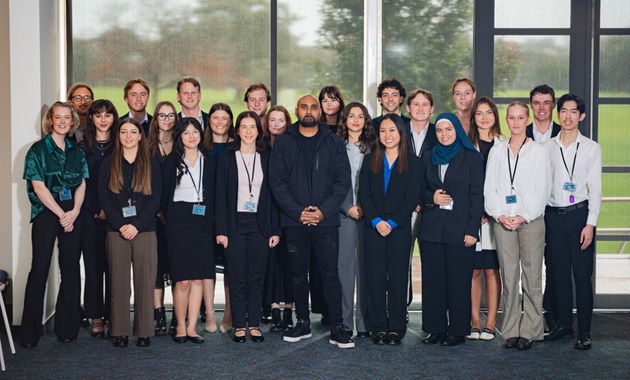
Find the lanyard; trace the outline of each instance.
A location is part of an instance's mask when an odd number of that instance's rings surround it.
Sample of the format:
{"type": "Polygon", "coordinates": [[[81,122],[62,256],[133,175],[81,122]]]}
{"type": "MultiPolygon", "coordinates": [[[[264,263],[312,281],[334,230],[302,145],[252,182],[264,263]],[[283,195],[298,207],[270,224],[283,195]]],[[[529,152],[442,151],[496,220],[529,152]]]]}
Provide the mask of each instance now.
{"type": "Polygon", "coordinates": [[[507,156],[509,172],[510,176],[511,190],[514,191],[514,189],[513,185],[516,172],[518,163],[520,156],[520,151],[524,145],[527,140],[527,137],[523,142],[519,149],[517,153],[515,164],[514,171],[512,171],[510,157],[510,147],[508,142],[507,152],[507,156]]]}
{"type": "Polygon", "coordinates": [[[570,182],[573,183],[573,176],[576,163],[577,153],[578,153],[579,145],[579,141],[577,144],[573,162],[571,172],[569,172],[568,168],[563,152],[562,147],[559,147],[564,165],[565,169],[567,173],[570,177],[570,182]]]}
{"type": "Polygon", "coordinates": [[[240,155],[241,155],[242,161],[246,171],[249,186],[249,190],[250,198],[251,200],[253,197],[252,190],[252,186],[254,179],[255,173],[256,153],[254,153],[254,157],[252,167],[252,172],[251,177],[250,179],[250,174],[246,163],[243,156],[242,152],[239,151],[240,155]]]}
{"type": "Polygon", "coordinates": [[[200,155],[198,159],[200,160],[199,177],[199,188],[195,182],[188,165],[186,163],[186,169],[189,176],[192,182],[194,188],[197,193],[198,199],[198,203],[202,201],[201,192],[202,183],[203,161],[203,157],[200,155]]]}

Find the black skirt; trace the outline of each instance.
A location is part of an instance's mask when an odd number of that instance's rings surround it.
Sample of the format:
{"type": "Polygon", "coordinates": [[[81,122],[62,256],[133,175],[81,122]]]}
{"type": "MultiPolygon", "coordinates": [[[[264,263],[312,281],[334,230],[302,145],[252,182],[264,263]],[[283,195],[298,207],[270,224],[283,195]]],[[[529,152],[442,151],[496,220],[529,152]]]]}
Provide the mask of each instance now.
{"type": "Polygon", "coordinates": [[[215,241],[211,232],[203,232],[205,216],[193,215],[193,203],[181,202],[174,202],[171,214],[167,216],[166,230],[171,279],[175,282],[186,280],[203,279],[215,279],[214,258],[214,249],[215,241]]]}
{"type": "Polygon", "coordinates": [[[497,252],[496,250],[483,250],[474,253],[473,260],[473,269],[499,269],[499,262],[497,252]]]}

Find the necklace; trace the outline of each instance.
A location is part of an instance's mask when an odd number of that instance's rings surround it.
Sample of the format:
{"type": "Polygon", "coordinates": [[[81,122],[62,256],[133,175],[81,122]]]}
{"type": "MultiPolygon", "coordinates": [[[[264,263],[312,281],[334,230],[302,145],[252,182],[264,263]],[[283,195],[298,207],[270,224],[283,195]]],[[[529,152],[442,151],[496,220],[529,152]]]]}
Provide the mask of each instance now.
{"type": "Polygon", "coordinates": [[[167,141],[161,140],[159,140],[159,143],[162,144],[170,143],[174,140],[171,138],[172,139],[167,141]]]}
{"type": "Polygon", "coordinates": [[[111,145],[111,138],[110,140],[106,140],[102,141],[96,140],[94,146],[101,152],[101,156],[104,156],[105,153],[111,145]]]}

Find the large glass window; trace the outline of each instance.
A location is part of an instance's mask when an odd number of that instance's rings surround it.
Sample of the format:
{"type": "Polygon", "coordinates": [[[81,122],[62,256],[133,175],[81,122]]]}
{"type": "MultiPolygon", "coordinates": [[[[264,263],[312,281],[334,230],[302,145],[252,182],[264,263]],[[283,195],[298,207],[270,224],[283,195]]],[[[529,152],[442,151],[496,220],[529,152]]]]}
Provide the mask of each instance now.
{"type": "Polygon", "coordinates": [[[544,0],[495,0],[495,28],[570,28],[570,18],[571,0],[556,0],[552,1],[544,0]]]}
{"type": "Polygon", "coordinates": [[[600,7],[601,11],[600,28],[630,28],[630,8],[627,0],[601,0],[600,7]]]}
{"type": "Polygon", "coordinates": [[[628,54],[630,54],[630,35],[609,35],[600,37],[600,58],[599,97],[630,97],[630,75],[627,69],[628,59],[628,54]]]}

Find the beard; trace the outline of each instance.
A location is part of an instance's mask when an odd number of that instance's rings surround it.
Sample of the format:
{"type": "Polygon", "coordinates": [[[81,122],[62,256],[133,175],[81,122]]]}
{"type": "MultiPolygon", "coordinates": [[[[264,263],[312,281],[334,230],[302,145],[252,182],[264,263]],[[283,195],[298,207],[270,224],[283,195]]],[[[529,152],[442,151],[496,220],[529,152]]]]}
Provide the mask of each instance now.
{"type": "Polygon", "coordinates": [[[318,125],[318,122],[316,118],[311,115],[307,115],[302,118],[298,118],[299,124],[304,127],[314,127],[318,125]]]}

